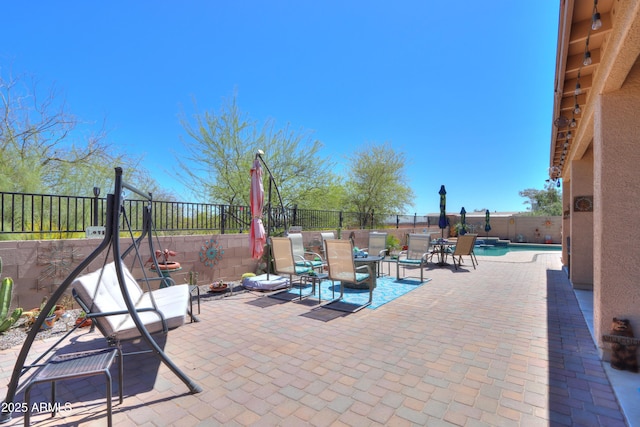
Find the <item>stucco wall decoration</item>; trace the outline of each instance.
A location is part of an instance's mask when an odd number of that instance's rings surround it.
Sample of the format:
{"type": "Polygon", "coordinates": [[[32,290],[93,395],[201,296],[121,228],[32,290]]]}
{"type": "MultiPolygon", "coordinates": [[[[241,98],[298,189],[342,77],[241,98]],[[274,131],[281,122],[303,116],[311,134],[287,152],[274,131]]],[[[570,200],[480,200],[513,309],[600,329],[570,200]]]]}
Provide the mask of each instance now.
{"type": "Polygon", "coordinates": [[[593,212],[593,196],[576,196],[574,199],[574,212],[593,212]]]}
{"type": "Polygon", "coordinates": [[[212,237],[210,240],[206,240],[199,253],[200,261],[209,267],[213,267],[218,264],[219,261],[221,261],[224,253],[224,249],[222,247],[218,242],[216,237],[212,237]]]}
{"type": "Polygon", "coordinates": [[[36,290],[40,291],[40,284],[51,285],[58,284],[71,273],[72,269],[85,257],[74,247],[65,246],[65,242],[61,240],[52,243],[48,248],[44,248],[37,256],[37,264],[45,266],[38,277],[36,290]]]}

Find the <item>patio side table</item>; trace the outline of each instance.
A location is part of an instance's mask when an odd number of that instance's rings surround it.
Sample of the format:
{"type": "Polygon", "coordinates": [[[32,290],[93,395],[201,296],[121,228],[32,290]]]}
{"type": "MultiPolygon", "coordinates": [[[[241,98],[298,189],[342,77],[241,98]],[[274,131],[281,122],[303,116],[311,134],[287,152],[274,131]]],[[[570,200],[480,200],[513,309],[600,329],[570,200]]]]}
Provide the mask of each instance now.
{"type": "MultiPolygon", "coordinates": [[[[328,278],[330,276],[326,273],[316,273],[312,275],[306,273],[301,275],[301,277],[312,282],[312,294],[315,294],[316,283],[318,287],[318,292],[319,304],[321,301],[321,281],[328,278]]],[[[300,301],[302,298],[302,286],[300,286],[300,301]]]]}
{"type": "Polygon", "coordinates": [[[95,350],[83,352],[64,354],[53,357],[41,368],[36,372],[25,389],[25,400],[27,407],[24,417],[24,426],[30,426],[30,396],[31,388],[38,383],[51,382],[51,403],[53,408],[52,417],[56,415],[57,409],[55,403],[56,381],[86,377],[103,374],[106,380],[106,392],[108,427],[112,427],[112,404],[111,400],[112,389],[111,376],[109,369],[117,355],[119,359],[119,401],[123,403],[123,356],[120,348],[109,348],[105,349],[95,350]]]}

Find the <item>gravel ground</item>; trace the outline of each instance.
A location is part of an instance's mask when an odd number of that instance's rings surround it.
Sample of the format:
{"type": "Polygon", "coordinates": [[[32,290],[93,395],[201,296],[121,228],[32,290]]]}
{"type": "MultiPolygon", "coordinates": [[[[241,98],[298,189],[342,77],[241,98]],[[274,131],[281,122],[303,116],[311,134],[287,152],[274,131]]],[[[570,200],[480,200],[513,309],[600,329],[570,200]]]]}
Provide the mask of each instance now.
{"type": "MultiPolygon", "coordinates": [[[[0,335],[0,351],[22,345],[27,336],[28,330],[24,323],[24,318],[21,318],[14,326],[0,335]]],[[[37,340],[58,336],[62,336],[67,330],[75,324],[75,321],[81,310],[79,309],[66,310],[69,315],[68,319],[61,319],[55,322],[54,327],[48,330],[41,330],[37,335],[37,340]]],[[[202,302],[212,299],[221,299],[233,293],[246,292],[239,282],[228,282],[229,287],[226,291],[220,292],[211,292],[208,285],[199,285],[200,293],[200,298],[202,302]]],[[[196,295],[195,291],[192,295],[196,295]]]]}
{"type": "MultiPolygon", "coordinates": [[[[3,350],[22,345],[26,338],[28,333],[28,329],[24,324],[24,318],[21,318],[14,326],[0,335],[0,350],[3,350]]],[[[64,334],[68,329],[74,325],[75,321],[81,310],[79,309],[75,309],[71,310],[66,310],[70,317],[60,319],[54,323],[54,327],[50,329],[38,332],[36,339],[39,340],[51,337],[60,336],[64,334]]]]}

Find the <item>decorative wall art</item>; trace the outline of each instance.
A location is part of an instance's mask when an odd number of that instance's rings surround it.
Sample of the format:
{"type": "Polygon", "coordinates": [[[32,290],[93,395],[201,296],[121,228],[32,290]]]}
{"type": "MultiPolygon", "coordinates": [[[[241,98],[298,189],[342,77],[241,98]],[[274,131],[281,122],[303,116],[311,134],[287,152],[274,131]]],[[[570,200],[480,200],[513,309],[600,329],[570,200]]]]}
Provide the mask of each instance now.
{"type": "Polygon", "coordinates": [[[593,196],[576,196],[574,199],[574,212],[593,212],[593,196]]]}
{"type": "Polygon", "coordinates": [[[51,244],[48,248],[44,248],[37,256],[37,264],[44,266],[38,278],[37,283],[36,290],[40,291],[40,284],[49,285],[59,284],[84,257],[78,250],[72,246],[65,246],[65,241],[59,241],[51,244]]]}
{"type": "Polygon", "coordinates": [[[217,265],[219,261],[221,261],[224,253],[224,249],[222,247],[218,242],[216,237],[212,237],[210,240],[206,240],[199,253],[200,261],[208,267],[213,267],[217,265]]]}

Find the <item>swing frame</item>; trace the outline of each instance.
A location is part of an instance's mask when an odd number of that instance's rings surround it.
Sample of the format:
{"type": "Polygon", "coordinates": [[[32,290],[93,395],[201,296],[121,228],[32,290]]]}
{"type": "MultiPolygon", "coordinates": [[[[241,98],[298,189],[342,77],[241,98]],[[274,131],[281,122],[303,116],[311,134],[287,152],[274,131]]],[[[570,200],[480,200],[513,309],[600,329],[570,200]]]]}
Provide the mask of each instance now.
{"type": "MultiPolygon", "coordinates": [[[[0,414],[0,424],[9,422],[12,418],[12,413],[5,409],[12,406],[4,403],[13,403],[20,384],[20,377],[30,369],[37,366],[40,361],[63,341],[75,328],[57,341],[30,365],[24,365],[28,355],[47,314],[62,296],[76,278],[80,276],[99,255],[111,247],[117,276],[120,289],[129,314],[140,333],[140,338],[145,341],[150,348],[150,352],[160,359],[188,388],[191,394],[202,392],[202,388],[188,377],[179,367],[175,365],[153,338],[142,322],[134,303],[128,293],[125,284],[123,260],[133,249],[137,250],[143,239],[147,238],[152,255],[154,252],[151,232],[151,220],[150,215],[146,215],[141,236],[133,241],[130,247],[121,253],[120,240],[120,215],[124,211],[123,200],[123,190],[127,189],[148,200],[151,207],[153,199],[151,193],[145,193],[124,182],[122,168],[115,167],[114,194],[107,194],[107,212],[105,228],[105,237],[95,250],[84,259],[70,274],[52,294],[36,319],[24,342],[15,364],[0,414]]],[[[161,276],[157,279],[166,279],[161,276]]],[[[157,278],[148,278],[152,280],[157,278]]]]}

